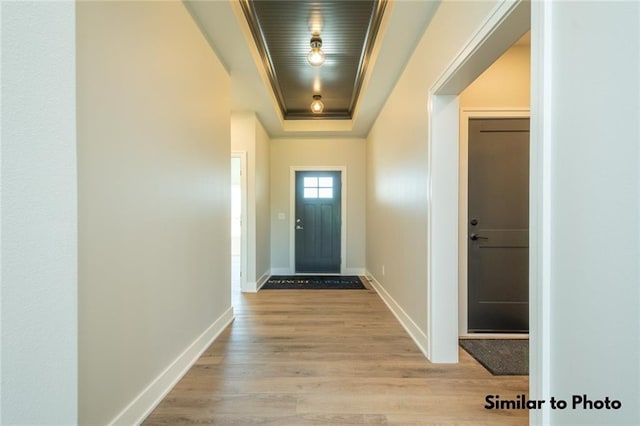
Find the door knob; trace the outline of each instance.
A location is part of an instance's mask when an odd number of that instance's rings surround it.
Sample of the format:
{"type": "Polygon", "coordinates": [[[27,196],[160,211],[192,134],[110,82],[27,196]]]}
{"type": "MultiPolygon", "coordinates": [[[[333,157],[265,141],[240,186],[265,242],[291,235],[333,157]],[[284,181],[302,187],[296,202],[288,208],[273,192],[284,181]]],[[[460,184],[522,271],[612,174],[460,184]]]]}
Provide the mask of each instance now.
{"type": "Polygon", "coordinates": [[[488,240],[488,237],[483,237],[476,235],[478,234],[473,233],[471,234],[470,235],[470,239],[474,241],[481,239],[486,240],[488,240]]]}
{"type": "Polygon", "coordinates": [[[298,225],[296,225],[296,230],[303,230],[304,228],[302,226],[298,225]]]}

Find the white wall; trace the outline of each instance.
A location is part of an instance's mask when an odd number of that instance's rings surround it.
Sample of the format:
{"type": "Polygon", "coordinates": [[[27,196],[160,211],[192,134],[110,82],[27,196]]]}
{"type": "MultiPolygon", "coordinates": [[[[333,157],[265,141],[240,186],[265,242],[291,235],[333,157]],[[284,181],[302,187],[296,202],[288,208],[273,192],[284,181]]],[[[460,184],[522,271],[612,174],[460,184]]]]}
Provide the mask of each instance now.
{"type": "Polygon", "coordinates": [[[1,268],[0,371],[1,379],[0,424],[76,424],[77,418],[77,236],[75,53],[75,6],[73,2],[1,2],[2,52],[2,82],[1,213],[1,268]]]}
{"type": "Polygon", "coordinates": [[[380,284],[408,328],[415,328],[414,338],[426,349],[428,312],[427,287],[427,239],[429,194],[428,189],[429,163],[428,154],[428,91],[461,50],[495,5],[495,2],[442,2],[367,138],[367,262],[367,270],[380,284]]]}
{"type": "Polygon", "coordinates": [[[284,139],[272,139],[271,146],[271,269],[285,273],[294,269],[290,263],[290,234],[293,228],[293,222],[290,216],[290,204],[292,200],[290,177],[291,166],[347,166],[347,214],[346,257],[345,273],[363,273],[365,260],[365,182],[366,178],[365,159],[365,139],[300,139],[286,138],[284,139]],[[284,219],[277,218],[280,213],[284,214],[284,219]]]}
{"type": "Polygon", "coordinates": [[[247,286],[246,291],[254,292],[268,277],[270,273],[270,172],[270,154],[269,137],[254,113],[250,112],[233,112],[231,119],[231,146],[233,151],[244,151],[247,156],[247,221],[245,225],[247,234],[247,286]]]}
{"type": "Polygon", "coordinates": [[[131,425],[168,386],[231,317],[230,270],[230,84],[228,76],[181,2],[81,2],[77,4],[78,175],[79,203],[79,420],[81,424],[103,424],[114,420],[131,425]]]}
{"type": "Polygon", "coordinates": [[[543,216],[543,226],[550,228],[549,249],[544,258],[549,262],[548,279],[545,283],[550,298],[542,308],[550,321],[549,360],[550,395],[569,400],[569,409],[550,411],[552,424],[640,424],[640,255],[640,26],[640,2],[553,2],[534,5],[548,18],[540,27],[533,27],[534,40],[549,40],[552,48],[549,56],[540,58],[541,82],[533,86],[533,93],[551,88],[540,112],[544,114],[541,142],[549,154],[540,166],[549,182],[544,194],[549,203],[547,217],[543,216]],[[571,409],[571,397],[586,394],[591,399],[617,398],[624,404],[620,411],[571,409]]]}
{"type": "Polygon", "coordinates": [[[256,156],[255,169],[255,178],[256,226],[256,274],[257,284],[260,285],[267,279],[270,274],[271,258],[271,232],[270,165],[270,140],[268,135],[259,120],[255,120],[255,152],[256,156]]]}

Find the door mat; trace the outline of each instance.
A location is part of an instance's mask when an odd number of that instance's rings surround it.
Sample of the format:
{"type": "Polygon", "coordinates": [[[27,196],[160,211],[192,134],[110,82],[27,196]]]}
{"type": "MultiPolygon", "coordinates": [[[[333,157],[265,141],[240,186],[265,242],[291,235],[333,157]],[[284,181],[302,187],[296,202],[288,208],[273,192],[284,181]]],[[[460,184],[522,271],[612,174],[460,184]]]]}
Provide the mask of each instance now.
{"type": "Polygon", "coordinates": [[[494,375],[529,375],[529,343],[528,339],[461,339],[459,342],[460,346],[488,370],[494,375]]]}
{"type": "Polygon", "coordinates": [[[262,289],[319,289],[323,290],[346,289],[366,289],[362,282],[358,276],[271,276],[261,288],[262,289]]]}

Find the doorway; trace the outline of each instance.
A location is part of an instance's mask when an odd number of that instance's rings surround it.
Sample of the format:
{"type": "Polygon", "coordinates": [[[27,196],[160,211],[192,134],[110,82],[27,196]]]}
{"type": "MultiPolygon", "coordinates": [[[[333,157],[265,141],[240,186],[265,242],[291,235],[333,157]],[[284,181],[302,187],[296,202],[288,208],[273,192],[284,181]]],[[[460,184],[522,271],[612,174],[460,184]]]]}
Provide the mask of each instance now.
{"type": "Polygon", "coordinates": [[[347,260],[347,241],[346,232],[348,175],[346,166],[290,166],[290,213],[289,268],[290,274],[340,274],[344,273],[347,260]],[[315,210],[316,218],[311,220],[320,221],[319,227],[312,226],[315,232],[325,233],[324,229],[328,229],[328,220],[332,221],[330,236],[319,247],[317,241],[312,244],[312,238],[317,240],[318,235],[308,234],[300,232],[308,229],[296,229],[296,227],[306,228],[309,221],[304,210],[300,211],[297,203],[298,181],[301,177],[301,199],[302,205],[315,205],[315,207],[303,207],[310,210],[315,210]],[[312,178],[317,177],[317,182],[313,179],[307,180],[307,194],[314,197],[317,193],[318,198],[310,198],[305,201],[304,196],[305,185],[304,177],[312,178]],[[323,260],[317,261],[312,260],[306,265],[306,258],[313,257],[313,253],[318,253],[323,260]],[[331,198],[319,198],[321,194],[326,197],[329,195],[329,182],[328,177],[332,177],[331,186],[331,198]],[[302,265],[297,262],[298,250],[302,251],[301,255],[302,265]],[[296,216],[299,211],[305,214],[301,217],[296,216]],[[325,205],[320,208],[318,213],[318,205],[325,205]],[[310,245],[305,249],[304,244],[310,245]],[[336,212],[339,218],[336,221],[336,212]],[[302,220],[296,223],[297,218],[302,220]],[[324,178],[321,183],[320,178],[324,178]]]}
{"type": "Polygon", "coordinates": [[[468,212],[466,224],[468,277],[467,284],[468,294],[467,299],[468,305],[467,332],[472,333],[528,333],[528,297],[529,157],[529,118],[468,118],[468,212]]]}
{"type": "Polygon", "coordinates": [[[247,281],[246,271],[247,269],[247,254],[246,231],[246,213],[247,209],[246,200],[247,189],[246,178],[246,152],[233,152],[231,156],[231,215],[230,231],[231,233],[231,279],[232,293],[246,291],[247,281]]]}
{"type": "Polygon", "coordinates": [[[295,273],[340,273],[341,251],[341,171],[296,171],[295,190],[295,273]]]}

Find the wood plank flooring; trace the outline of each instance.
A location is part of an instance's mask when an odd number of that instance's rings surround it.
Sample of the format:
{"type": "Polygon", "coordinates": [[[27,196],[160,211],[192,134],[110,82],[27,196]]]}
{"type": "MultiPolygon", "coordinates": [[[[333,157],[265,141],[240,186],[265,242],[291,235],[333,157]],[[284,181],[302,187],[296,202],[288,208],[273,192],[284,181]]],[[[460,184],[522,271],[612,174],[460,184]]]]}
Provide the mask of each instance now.
{"type": "Polygon", "coordinates": [[[234,294],[235,320],[212,345],[145,421],[144,425],[216,424],[225,425],[327,425],[350,424],[399,425],[461,424],[474,425],[528,425],[528,410],[487,410],[483,408],[486,394],[498,394],[503,399],[515,399],[516,395],[528,393],[528,379],[524,376],[508,376],[494,377],[465,352],[460,349],[460,363],[456,365],[433,364],[428,362],[375,292],[368,290],[263,290],[256,294],[234,294]]]}

